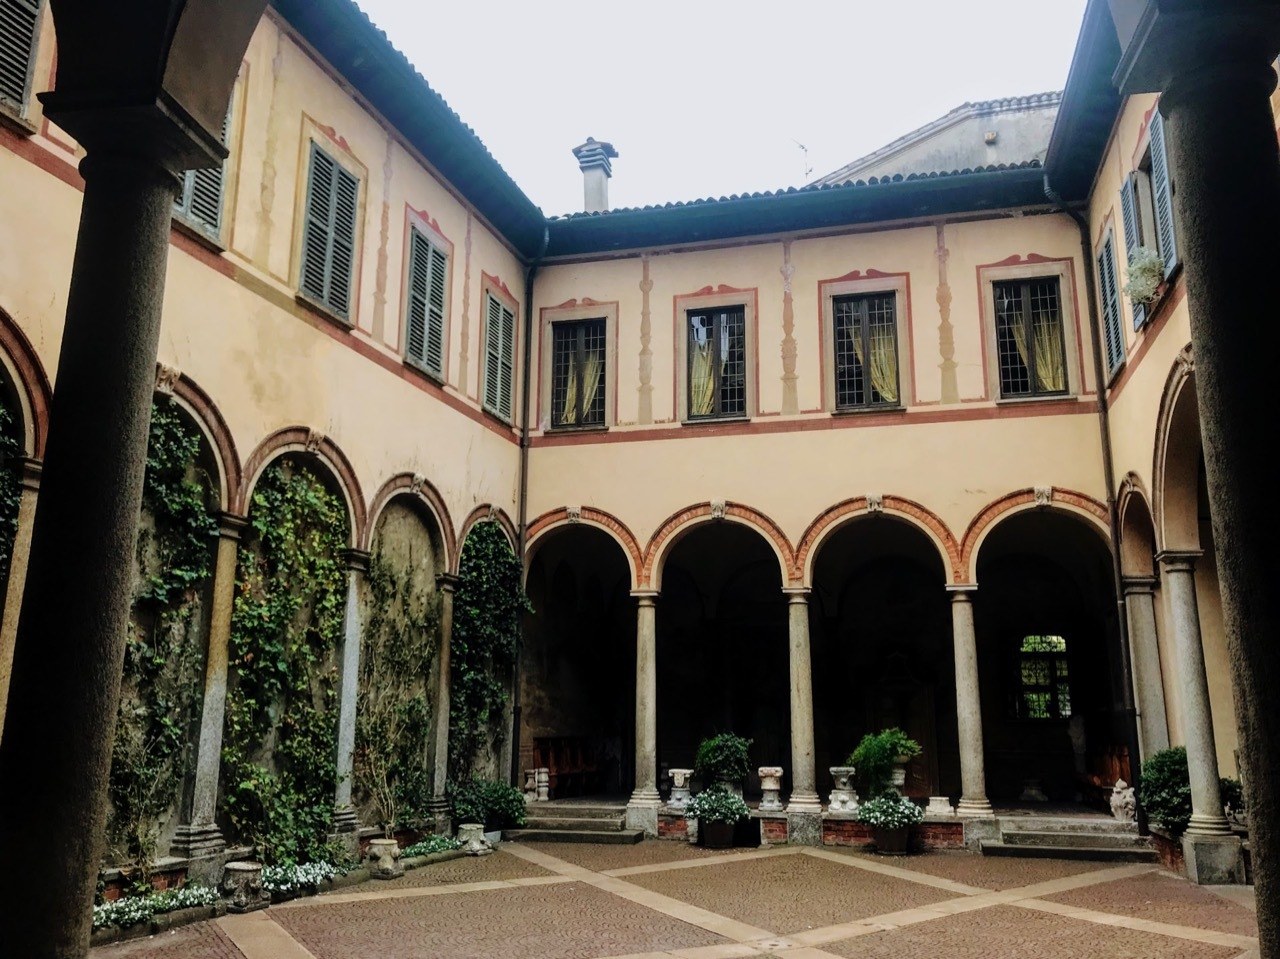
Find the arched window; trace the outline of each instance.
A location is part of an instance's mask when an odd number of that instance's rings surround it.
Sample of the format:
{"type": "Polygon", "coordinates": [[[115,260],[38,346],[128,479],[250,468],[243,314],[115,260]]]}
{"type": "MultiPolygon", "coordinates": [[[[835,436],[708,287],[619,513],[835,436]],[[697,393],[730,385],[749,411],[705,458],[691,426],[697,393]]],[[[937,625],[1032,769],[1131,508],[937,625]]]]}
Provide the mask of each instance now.
{"type": "Polygon", "coordinates": [[[1071,701],[1066,638],[1056,635],[1028,635],[1021,640],[1018,657],[1019,685],[1017,704],[1017,718],[1033,720],[1057,720],[1071,718],[1071,701]]]}

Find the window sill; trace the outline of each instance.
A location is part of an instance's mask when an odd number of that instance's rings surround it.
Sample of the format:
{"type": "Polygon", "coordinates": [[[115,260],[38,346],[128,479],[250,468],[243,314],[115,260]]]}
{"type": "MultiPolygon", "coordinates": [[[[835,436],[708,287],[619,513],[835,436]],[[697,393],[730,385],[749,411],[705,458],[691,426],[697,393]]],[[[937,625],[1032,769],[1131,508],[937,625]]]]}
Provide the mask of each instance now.
{"type": "Polygon", "coordinates": [[[700,426],[710,426],[726,424],[735,424],[748,423],[752,420],[749,416],[741,415],[734,416],[695,418],[681,420],[681,426],[697,427],[700,426]]]}
{"type": "Polygon", "coordinates": [[[179,215],[174,215],[172,219],[172,227],[183,235],[216,254],[221,255],[226,252],[226,248],[219,240],[188,221],[179,215]]]}
{"type": "Polygon", "coordinates": [[[446,380],[442,374],[427,367],[407,357],[402,357],[404,364],[416,373],[420,374],[429,380],[442,388],[446,386],[446,380]]]}
{"type": "Polygon", "coordinates": [[[995,400],[996,406],[1012,406],[1070,401],[1074,401],[1079,398],[1074,394],[1068,393],[1059,393],[1020,397],[1000,397],[995,400]]]}
{"type": "Polygon", "coordinates": [[[505,417],[501,414],[486,406],[482,405],[481,412],[487,417],[506,428],[514,430],[516,428],[512,418],[505,417]]]}
{"type": "Polygon", "coordinates": [[[327,306],[298,291],[295,295],[295,301],[309,312],[313,313],[326,320],[339,326],[348,331],[354,331],[355,325],[352,321],[340,315],[327,306]]]}
{"type": "Polygon", "coordinates": [[[21,136],[31,137],[38,133],[38,128],[28,119],[22,116],[7,105],[0,104],[0,124],[10,128],[21,136]]]}
{"type": "Polygon", "coordinates": [[[575,426],[566,425],[549,427],[544,430],[545,435],[573,434],[606,433],[610,430],[607,424],[592,424],[591,425],[575,426]]]}
{"type": "Polygon", "coordinates": [[[870,415],[890,413],[906,413],[906,407],[900,404],[882,404],[884,405],[837,408],[830,411],[832,416],[836,417],[870,415]]]}
{"type": "Polygon", "coordinates": [[[1179,261],[1169,275],[1157,288],[1154,298],[1145,305],[1145,312],[1144,319],[1138,330],[1147,330],[1155,321],[1157,316],[1170,299],[1177,284],[1177,280],[1182,270],[1182,262],[1179,261]]]}

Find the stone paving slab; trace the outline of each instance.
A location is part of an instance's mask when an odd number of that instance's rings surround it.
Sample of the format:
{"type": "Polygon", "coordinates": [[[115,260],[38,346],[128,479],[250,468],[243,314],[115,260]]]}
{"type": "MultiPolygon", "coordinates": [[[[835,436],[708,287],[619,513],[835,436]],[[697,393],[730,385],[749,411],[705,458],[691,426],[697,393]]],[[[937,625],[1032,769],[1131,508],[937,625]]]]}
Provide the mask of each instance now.
{"type": "Polygon", "coordinates": [[[1086,861],[1020,858],[987,857],[963,851],[939,851],[927,854],[898,857],[880,857],[874,854],[845,849],[827,847],[830,851],[858,859],[891,864],[896,867],[991,890],[1005,890],[1053,879],[1090,872],[1107,867],[1107,863],[1086,861]]]}
{"type": "Polygon", "coordinates": [[[1011,906],[995,906],[985,909],[896,929],[873,933],[824,945],[823,951],[852,959],[907,959],[911,957],[945,957],[949,959],[986,959],[1003,956],[1012,959],[1175,959],[1235,959],[1240,950],[1120,928],[1099,926],[1060,916],[1031,912],[1011,906]]]}
{"type": "Polygon", "coordinates": [[[93,959],[244,959],[241,953],[215,923],[207,921],[186,926],[147,938],[91,950],[90,955],[93,959]]]}
{"type": "Polygon", "coordinates": [[[626,878],[629,882],[722,915],[784,934],[935,903],[955,897],[954,893],[898,879],[873,875],[822,859],[800,855],[789,855],[697,868],[631,875],[626,878]]]}
{"type": "Polygon", "coordinates": [[[399,879],[371,881],[373,889],[388,889],[413,888],[438,885],[533,878],[551,875],[548,871],[507,852],[500,847],[493,854],[477,857],[470,856],[429,865],[408,871],[399,879]]]}
{"type": "Polygon", "coordinates": [[[714,857],[720,852],[677,841],[649,839],[633,845],[601,845],[566,843],[522,842],[522,845],[594,871],[603,871],[672,862],[681,862],[714,857]]]}
{"type": "Polygon", "coordinates": [[[1172,875],[1153,873],[1122,881],[1099,884],[1044,898],[1048,901],[1098,911],[1166,923],[1212,930],[1253,937],[1258,935],[1256,914],[1245,907],[1172,875]]]}
{"type": "Polygon", "coordinates": [[[320,899],[315,906],[278,910],[272,918],[319,959],[421,959],[426,956],[465,959],[518,956],[522,959],[582,959],[713,945],[725,941],[719,936],[636,905],[585,884],[575,882],[558,885],[512,888],[485,892],[325,905],[320,899]]]}

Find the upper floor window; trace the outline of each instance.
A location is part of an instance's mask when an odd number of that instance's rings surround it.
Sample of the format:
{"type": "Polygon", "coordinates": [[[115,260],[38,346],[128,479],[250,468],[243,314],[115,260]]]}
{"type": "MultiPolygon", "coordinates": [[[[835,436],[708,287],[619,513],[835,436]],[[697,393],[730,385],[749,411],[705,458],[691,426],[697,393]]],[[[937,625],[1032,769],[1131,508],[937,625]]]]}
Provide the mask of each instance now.
{"type": "Polygon", "coordinates": [[[493,295],[489,293],[486,304],[484,382],[484,407],[508,422],[512,420],[512,411],[515,322],[514,312],[493,295]]]}
{"type": "Polygon", "coordinates": [[[1113,374],[1123,363],[1125,352],[1124,338],[1121,327],[1121,314],[1113,236],[1108,233],[1097,259],[1097,274],[1101,295],[1102,314],[1104,330],[1104,342],[1108,375],[1113,374]]]}
{"type": "MultiPolygon", "coordinates": [[[[1157,251],[1163,263],[1165,279],[1170,277],[1179,263],[1172,197],[1172,188],[1162,116],[1157,108],[1153,111],[1148,129],[1149,147],[1136,169],[1124,181],[1121,191],[1121,207],[1124,224],[1126,254],[1130,255],[1141,246],[1157,251]]],[[[1147,319],[1146,304],[1134,304],[1134,329],[1140,329],[1147,319]]]]}
{"type": "Polygon", "coordinates": [[[606,321],[603,317],[572,322],[564,321],[552,324],[552,354],[551,427],[574,427],[603,426],[605,422],[606,340],[606,321]]]}
{"type": "Polygon", "coordinates": [[[35,57],[37,33],[40,16],[40,0],[0,0],[0,105],[20,117],[25,115],[35,57]]]}
{"type": "Polygon", "coordinates": [[[441,244],[415,226],[410,231],[409,269],[405,334],[405,355],[410,362],[438,376],[444,376],[444,331],[448,270],[448,256],[441,244]]]}
{"type": "Polygon", "coordinates": [[[691,311],[687,313],[688,413],[689,419],[704,419],[745,416],[747,412],[746,337],[745,310],[741,307],[691,311]]]}
{"type": "Polygon", "coordinates": [[[1056,635],[1031,635],[1023,638],[1019,646],[1018,664],[1019,686],[1017,705],[1018,718],[1037,720],[1068,719],[1072,714],[1066,638],[1056,635]]]}
{"type": "Polygon", "coordinates": [[[1066,393],[1068,386],[1059,277],[1043,277],[1024,280],[995,282],[994,292],[997,356],[1001,396],[1006,398],[1042,396],[1066,393]]]}
{"type": "MultiPolygon", "coordinates": [[[[221,230],[226,161],[213,168],[187,171],[184,177],[182,190],[175,203],[174,214],[190,225],[215,240],[220,237],[221,230]]],[[[231,115],[229,109],[222,126],[221,143],[227,145],[231,115]]]]}
{"type": "Polygon", "coordinates": [[[900,397],[897,342],[896,295],[891,292],[835,298],[833,302],[835,403],[837,409],[898,405],[900,397]]]}
{"type": "Polygon", "coordinates": [[[359,191],[359,180],[312,141],[306,194],[300,279],[300,289],[304,295],[345,320],[350,317],[356,243],[359,191]]]}

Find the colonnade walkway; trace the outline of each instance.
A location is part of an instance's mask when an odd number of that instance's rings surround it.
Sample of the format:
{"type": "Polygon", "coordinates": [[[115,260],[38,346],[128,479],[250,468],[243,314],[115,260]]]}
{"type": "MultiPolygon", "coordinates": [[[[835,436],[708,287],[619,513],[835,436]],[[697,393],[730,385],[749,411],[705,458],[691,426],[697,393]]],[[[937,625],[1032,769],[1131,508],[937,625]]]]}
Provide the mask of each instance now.
{"type": "Polygon", "coordinates": [[[399,880],[370,883],[252,913],[189,926],[151,939],[92,951],[93,959],[331,959],[435,957],[447,959],[517,956],[527,959],[735,959],[756,956],[814,959],[837,957],[1039,957],[1124,956],[1133,959],[1242,959],[1257,955],[1257,929],[1251,888],[1199,887],[1149,865],[1108,866],[1078,861],[987,859],[965,853],[936,853],[891,860],[849,850],[786,846],[719,854],[675,841],[649,841],[633,846],[504,843],[489,857],[459,859],[410,872],[399,880]]]}

